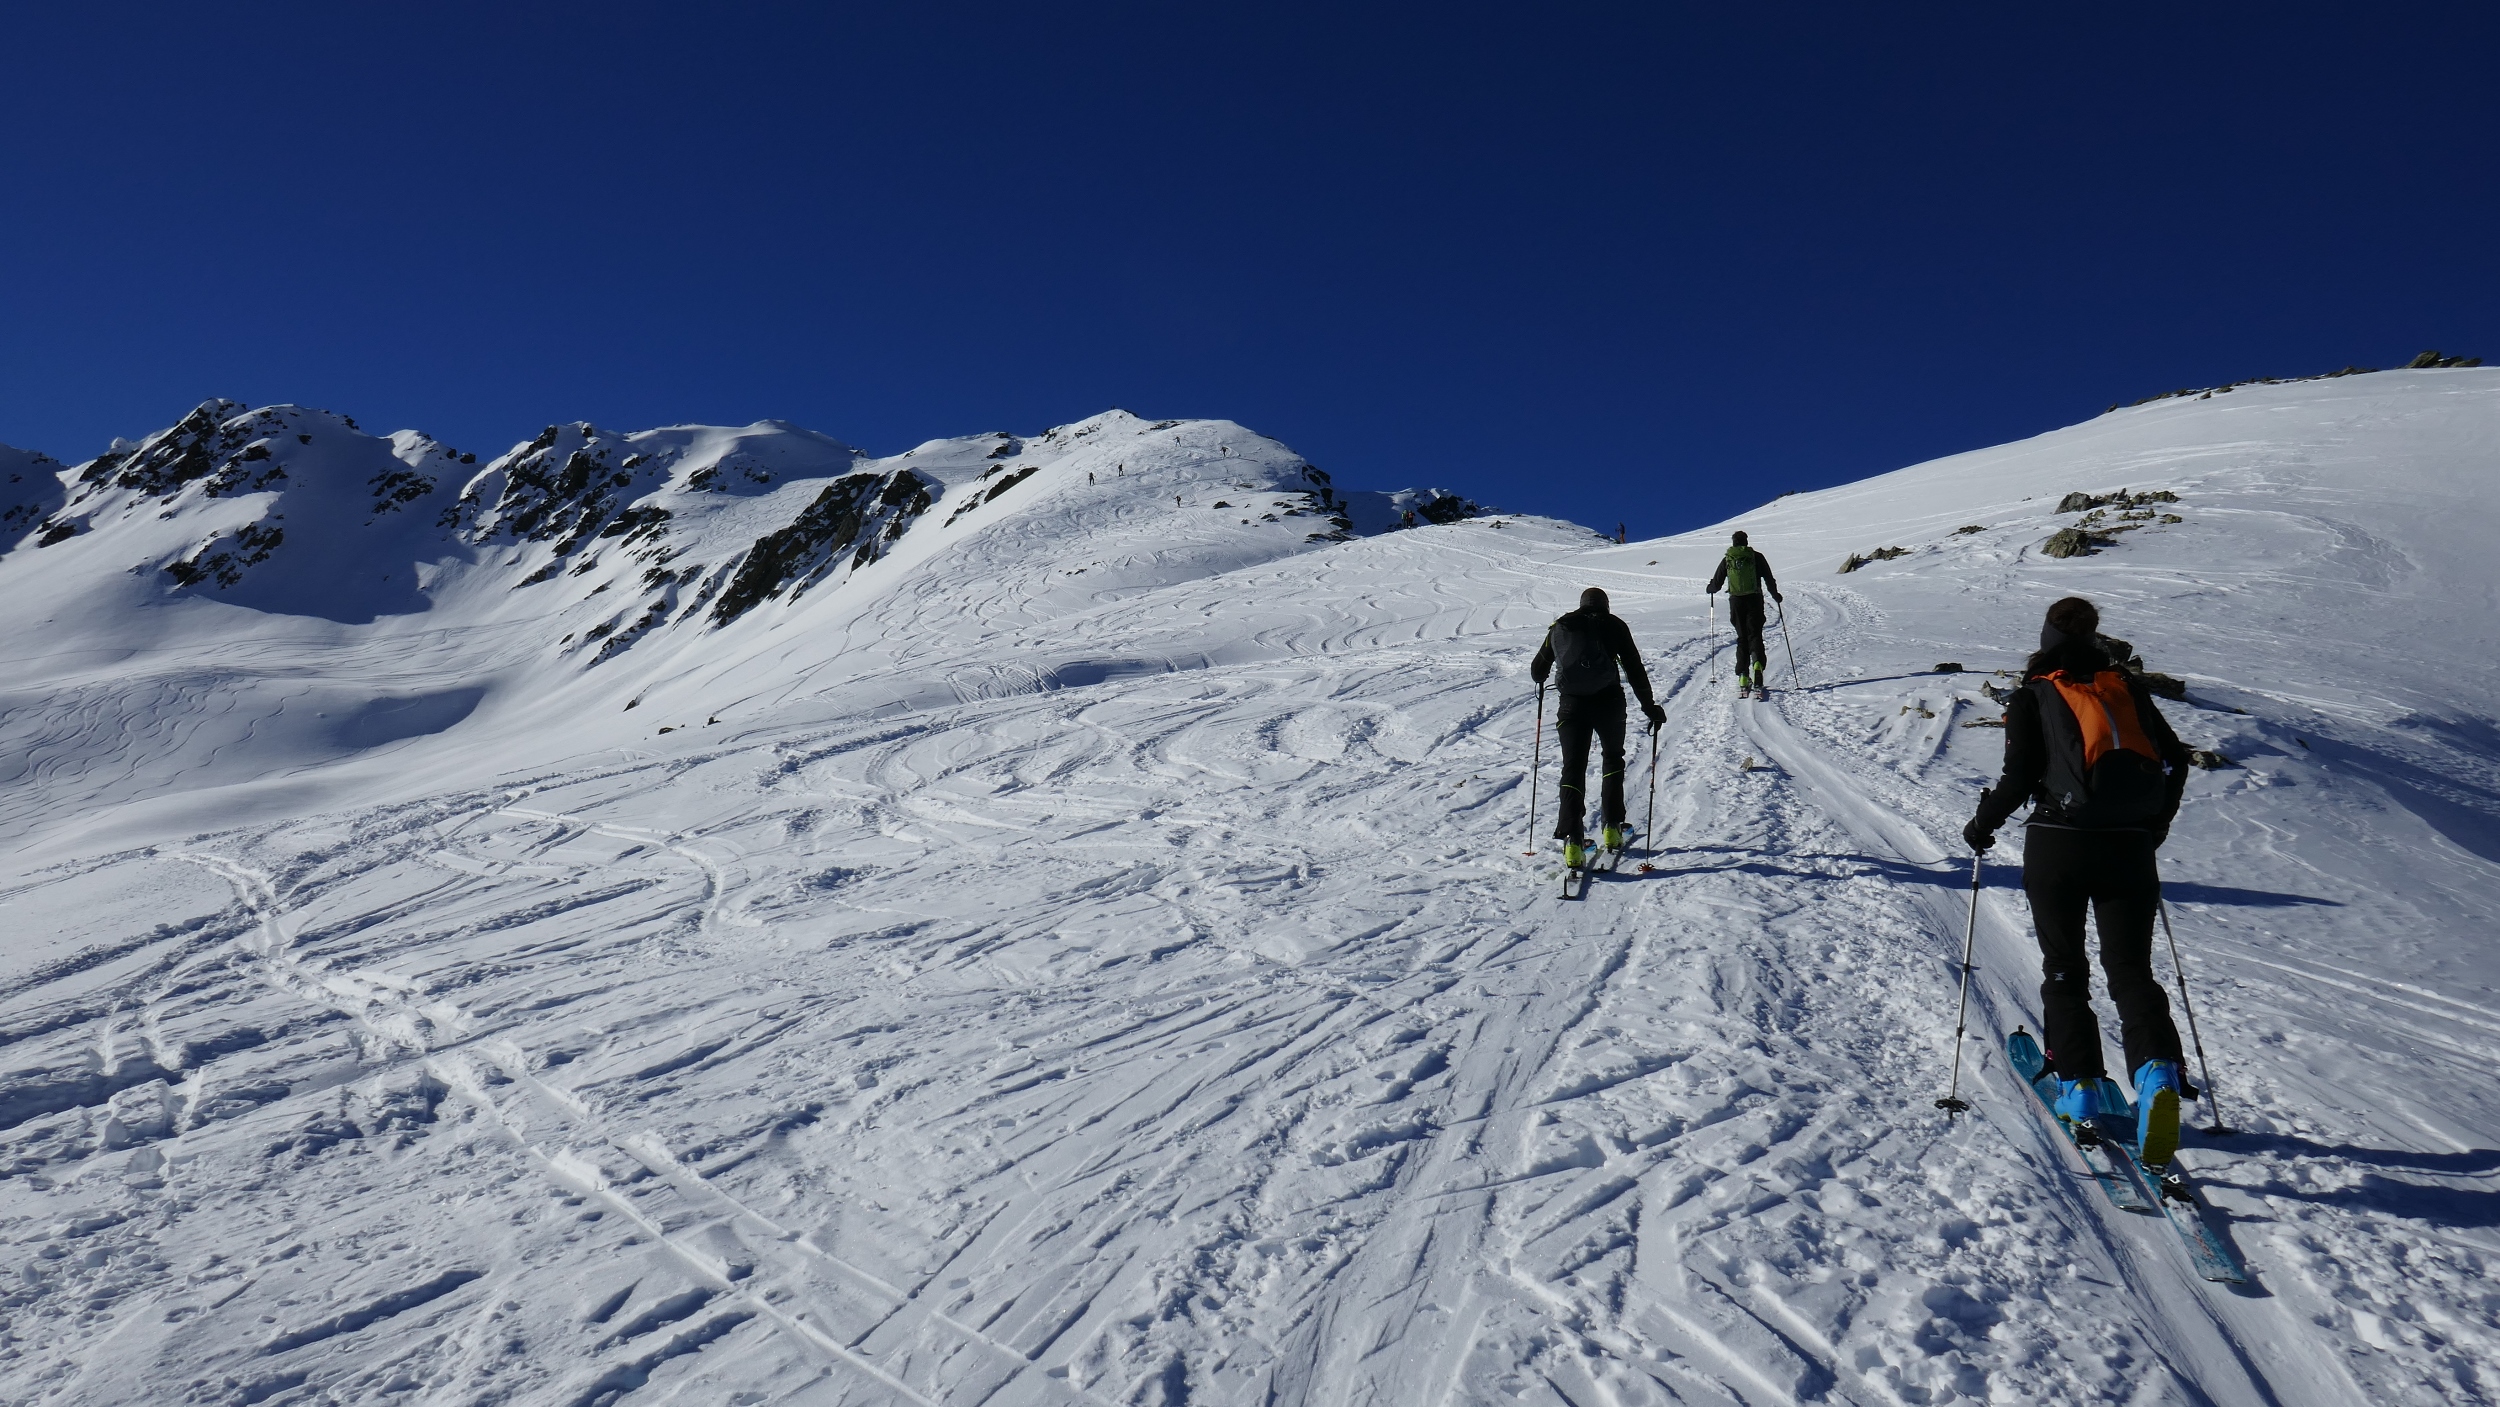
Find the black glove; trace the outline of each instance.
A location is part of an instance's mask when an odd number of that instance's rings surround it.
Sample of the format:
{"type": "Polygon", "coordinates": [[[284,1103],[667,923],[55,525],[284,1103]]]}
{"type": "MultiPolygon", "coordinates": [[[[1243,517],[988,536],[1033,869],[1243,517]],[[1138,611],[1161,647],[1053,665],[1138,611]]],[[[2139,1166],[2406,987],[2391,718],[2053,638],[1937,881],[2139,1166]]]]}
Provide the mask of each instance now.
{"type": "Polygon", "coordinates": [[[1660,706],[1653,702],[1643,705],[1643,711],[1653,732],[1662,727],[1666,717],[1666,711],[1660,706]]]}
{"type": "Polygon", "coordinates": [[[1992,829],[1983,828],[1979,819],[1975,817],[1963,827],[1962,835],[1968,845],[1976,852],[1984,852],[1994,845],[1994,833],[1992,829]]]}
{"type": "Polygon", "coordinates": [[[1775,589],[1772,594],[1776,603],[1784,604],[1784,595],[1775,589]]]}

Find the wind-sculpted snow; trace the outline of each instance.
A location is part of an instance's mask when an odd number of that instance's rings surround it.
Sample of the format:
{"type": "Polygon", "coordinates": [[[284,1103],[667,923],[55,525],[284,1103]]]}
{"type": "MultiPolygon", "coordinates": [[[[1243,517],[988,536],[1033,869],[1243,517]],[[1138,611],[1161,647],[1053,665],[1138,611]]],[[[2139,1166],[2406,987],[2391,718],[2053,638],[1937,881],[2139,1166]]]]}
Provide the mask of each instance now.
{"type": "MultiPolygon", "coordinates": [[[[1044,436],[949,440],[843,472],[938,486],[914,525],[801,595],[666,629],[595,669],[540,648],[600,571],[516,588],[553,542],[496,544],[495,576],[441,590],[462,631],[247,637],[215,679],[133,646],[54,670],[35,772],[6,784],[22,859],[0,900],[23,941],[0,970],[0,1381],[6,1401],[1053,1403],[2441,1403],[2495,1401],[2500,979],[2488,941],[2500,745],[2484,632],[2494,571],[2458,542],[2494,506],[2479,455],[2500,419],[2500,372],[2387,373],[2129,410],[2038,440],[1776,505],[1741,521],[1782,571],[1799,679],[1774,639],[1775,701],[1733,704],[1697,593],[1725,533],[1616,547],[1568,525],[1510,516],[1313,543],[1342,494],[1238,426],[1105,417],[1044,436]],[[1960,1120],[1943,1117],[1968,869],[1956,832],[1996,761],[1998,700],[2049,599],[2080,589],[2187,698],[2164,705],[2185,739],[2233,763],[2199,775],[2163,859],[2231,1138],[2188,1134],[2182,1155],[2254,1278],[2244,1293],[2196,1280],[2166,1223],[2113,1210],[1994,1053],[2034,1009],[2037,966],[2011,854],[1988,859],[1960,1120]],[[1656,852],[1565,905],[1526,801],[1540,704],[1523,671],[1541,625],[1600,584],[1646,647],[1669,722],[1631,772],[1635,823],[1656,795],[1656,852]],[[2043,559],[2065,493],[2171,488],[2178,511],[2085,558],[2043,559]],[[328,662],[286,767],[233,764],[271,712],[283,660],[328,662]],[[192,792],[77,729],[141,689],[192,792]],[[1836,574],[1846,554],[1898,543],[1906,553],[1836,574]]],[[[829,485],[691,488],[655,488],[692,561],[788,527],[829,485]]]]}

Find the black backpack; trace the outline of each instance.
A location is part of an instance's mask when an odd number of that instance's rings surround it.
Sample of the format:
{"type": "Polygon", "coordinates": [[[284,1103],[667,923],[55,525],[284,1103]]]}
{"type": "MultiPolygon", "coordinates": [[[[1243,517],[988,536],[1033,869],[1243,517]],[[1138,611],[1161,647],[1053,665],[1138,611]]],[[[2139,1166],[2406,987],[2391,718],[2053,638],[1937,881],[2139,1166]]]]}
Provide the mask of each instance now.
{"type": "Polygon", "coordinates": [[[1554,652],[1554,682],[1559,693],[1579,695],[1599,693],[1620,687],[1621,679],[1612,642],[1603,628],[1606,618],[1574,612],[1558,618],[1549,630],[1548,640],[1554,652]]]}
{"type": "Polygon", "coordinates": [[[2159,818],[2168,802],[2166,773],[2140,717],[2141,695],[2121,671],[2105,669],[2080,684],[2059,673],[2029,680],[2037,701],[2048,762],[2040,786],[2048,802],[2064,813],[2065,823],[2084,828],[2125,828],[2145,825],[2159,818]]]}

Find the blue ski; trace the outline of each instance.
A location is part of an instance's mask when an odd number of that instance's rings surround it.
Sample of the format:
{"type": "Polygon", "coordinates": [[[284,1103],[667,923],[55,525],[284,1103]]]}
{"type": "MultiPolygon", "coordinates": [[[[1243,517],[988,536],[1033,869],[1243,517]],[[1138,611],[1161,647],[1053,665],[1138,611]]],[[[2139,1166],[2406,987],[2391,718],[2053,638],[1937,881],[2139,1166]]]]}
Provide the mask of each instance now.
{"type": "MultiPolygon", "coordinates": [[[[2047,1063],[2035,1038],[2020,1027],[2005,1040],[2009,1062],[2040,1102],[2045,1113],[2069,1137],[2090,1172],[2114,1205],[2131,1212],[2152,1213],[2155,1209],[2134,1178],[2121,1171],[2121,1155],[2112,1151],[2104,1131],[2094,1126],[2072,1127],[2054,1113],[2053,1095],[2040,1086],[2047,1063]]],[[[2133,1167],[2132,1155],[2125,1156],[2126,1167],[2133,1167]]]]}
{"type": "MultiPolygon", "coordinates": [[[[2159,1209],[2180,1237],[2199,1276],[2211,1282],[2245,1284],[2245,1268],[2205,1218],[2205,1209],[2175,1161],[2160,1170],[2147,1166],[2136,1155],[2133,1120],[2106,1115],[2094,1121],[2093,1144],[2113,1164],[2109,1174],[2093,1169],[2114,1203],[2126,1210],[2144,1212],[2159,1209]],[[2125,1175],[2122,1180],[2117,1170],[2122,1161],[2125,1175]]],[[[2006,1040],[2009,1061],[2055,1119],[2052,1092],[2044,1086],[2045,1059],[2035,1039],[2021,1027],[2006,1040]]]]}
{"type": "Polygon", "coordinates": [[[2130,1168],[2151,1191],[2158,1206],[2180,1236],[2200,1277],[2212,1282],[2246,1284],[2246,1271],[2225,1241],[2215,1231],[2206,1218],[2207,1206],[2197,1199],[2184,1174],[2175,1161],[2159,1170],[2147,1165],[2135,1156],[2132,1145],[2120,1144],[2128,1153],[2130,1168]]]}

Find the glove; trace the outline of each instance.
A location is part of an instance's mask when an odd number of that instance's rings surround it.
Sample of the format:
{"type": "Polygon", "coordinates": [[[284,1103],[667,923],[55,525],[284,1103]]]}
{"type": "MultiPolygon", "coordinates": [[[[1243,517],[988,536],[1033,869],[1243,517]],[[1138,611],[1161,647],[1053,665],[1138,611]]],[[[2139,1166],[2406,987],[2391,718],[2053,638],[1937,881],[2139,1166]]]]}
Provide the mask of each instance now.
{"type": "Polygon", "coordinates": [[[1666,717],[1666,711],[1660,706],[1653,702],[1643,706],[1643,711],[1653,732],[1662,727],[1666,717]]]}
{"type": "Polygon", "coordinates": [[[1784,596],[1779,591],[1775,590],[1771,593],[1776,603],[1784,604],[1784,596]]]}
{"type": "Polygon", "coordinates": [[[1994,845],[1994,833],[1992,829],[1983,828],[1978,818],[1974,817],[1963,829],[1962,834],[1967,844],[1976,852],[1985,852],[1994,845]]]}

